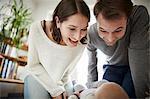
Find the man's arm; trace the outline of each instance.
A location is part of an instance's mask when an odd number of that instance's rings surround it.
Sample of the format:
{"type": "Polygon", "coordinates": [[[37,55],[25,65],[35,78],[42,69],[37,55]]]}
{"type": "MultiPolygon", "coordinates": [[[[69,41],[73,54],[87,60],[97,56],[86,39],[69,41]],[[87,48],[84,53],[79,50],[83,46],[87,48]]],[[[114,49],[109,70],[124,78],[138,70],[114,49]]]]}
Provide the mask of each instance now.
{"type": "Polygon", "coordinates": [[[87,47],[88,55],[88,82],[93,82],[98,80],[98,76],[97,65],[97,53],[96,48],[92,47],[91,43],[90,45],[89,43],[87,47]]]}
{"type": "Polygon", "coordinates": [[[149,75],[149,65],[150,67],[149,60],[149,41],[149,36],[150,32],[148,32],[149,26],[149,16],[147,11],[145,7],[141,6],[139,6],[135,12],[134,16],[133,14],[131,21],[132,20],[131,24],[130,24],[132,29],[131,30],[130,42],[129,47],[128,53],[129,57],[129,63],[131,70],[132,75],[135,88],[136,92],[137,98],[141,98],[145,97],[145,92],[149,90],[148,88],[150,76],[149,75]]]}
{"type": "Polygon", "coordinates": [[[93,42],[95,38],[94,37],[94,33],[92,32],[95,32],[96,27],[95,29],[94,25],[92,25],[89,30],[88,33],[89,31],[88,36],[88,41],[89,39],[87,47],[88,57],[88,82],[93,82],[98,80],[98,76],[97,65],[97,49],[93,44],[93,42]]]}

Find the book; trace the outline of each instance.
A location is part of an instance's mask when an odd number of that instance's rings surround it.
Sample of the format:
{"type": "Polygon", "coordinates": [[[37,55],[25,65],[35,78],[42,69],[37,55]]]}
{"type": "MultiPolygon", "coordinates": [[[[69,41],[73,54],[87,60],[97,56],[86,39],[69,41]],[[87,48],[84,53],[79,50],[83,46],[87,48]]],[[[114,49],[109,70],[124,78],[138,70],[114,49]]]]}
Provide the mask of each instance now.
{"type": "Polygon", "coordinates": [[[8,62],[9,64],[9,59],[5,59],[2,69],[1,76],[1,78],[5,78],[7,70],[8,62]]]}
{"type": "Polygon", "coordinates": [[[10,71],[12,66],[13,61],[10,60],[8,64],[8,66],[6,74],[6,78],[9,78],[10,71]]]}

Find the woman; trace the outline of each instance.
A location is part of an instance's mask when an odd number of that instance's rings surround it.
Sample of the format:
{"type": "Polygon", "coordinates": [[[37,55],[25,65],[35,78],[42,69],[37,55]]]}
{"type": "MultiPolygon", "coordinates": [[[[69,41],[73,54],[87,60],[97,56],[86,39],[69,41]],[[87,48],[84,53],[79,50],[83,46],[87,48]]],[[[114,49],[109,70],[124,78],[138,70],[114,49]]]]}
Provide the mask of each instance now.
{"type": "Polygon", "coordinates": [[[86,39],[88,23],[90,20],[90,12],[88,7],[84,1],[80,0],[62,0],[57,6],[55,10],[54,11],[52,21],[43,21],[34,23],[31,27],[31,29],[29,35],[29,47],[28,60],[27,69],[29,73],[29,74],[25,79],[24,95],[25,99],[62,99],[67,97],[63,94],[65,92],[64,85],[68,82],[68,78],[70,74],[74,68],[77,62],[81,56],[83,51],[85,47],[86,46],[82,45],[86,43],[86,39]]]}
{"type": "Polygon", "coordinates": [[[103,66],[105,70],[103,77],[103,79],[105,79],[109,81],[118,83],[121,87],[122,86],[129,96],[130,98],[134,98],[137,96],[137,98],[144,98],[150,95],[149,91],[150,86],[149,73],[149,37],[149,31],[148,33],[149,27],[149,15],[147,10],[144,6],[138,5],[134,6],[131,0],[96,0],[99,1],[95,4],[94,9],[94,14],[96,18],[97,22],[97,23],[92,25],[89,30],[89,37],[90,41],[89,41],[87,49],[88,49],[89,60],[88,71],[88,80],[90,83],[98,80],[97,63],[97,49],[101,50],[104,54],[108,56],[107,60],[107,64],[103,66]],[[134,91],[134,87],[135,89],[135,94],[134,91]],[[135,95],[136,92],[136,96],[135,95]]]}

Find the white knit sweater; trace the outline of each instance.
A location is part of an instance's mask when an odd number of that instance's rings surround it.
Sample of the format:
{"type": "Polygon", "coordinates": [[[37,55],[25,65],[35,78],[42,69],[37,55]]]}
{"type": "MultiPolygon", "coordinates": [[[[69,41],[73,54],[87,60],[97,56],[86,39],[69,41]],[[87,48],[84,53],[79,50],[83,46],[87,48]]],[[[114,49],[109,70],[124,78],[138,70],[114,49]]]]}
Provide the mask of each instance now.
{"type": "Polygon", "coordinates": [[[50,40],[44,32],[40,22],[36,22],[32,24],[30,31],[28,41],[29,39],[29,46],[28,59],[28,63],[26,67],[29,73],[29,74],[33,75],[34,78],[37,79],[38,82],[42,84],[45,89],[52,95],[50,96],[57,96],[59,95],[65,90],[63,86],[68,80],[68,77],[76,65],[76,64],[81,56],[83,51],[84,51],[85,46],[81,44],[80,44],[76,47],[70,47],[57,44],[50,40]]]}

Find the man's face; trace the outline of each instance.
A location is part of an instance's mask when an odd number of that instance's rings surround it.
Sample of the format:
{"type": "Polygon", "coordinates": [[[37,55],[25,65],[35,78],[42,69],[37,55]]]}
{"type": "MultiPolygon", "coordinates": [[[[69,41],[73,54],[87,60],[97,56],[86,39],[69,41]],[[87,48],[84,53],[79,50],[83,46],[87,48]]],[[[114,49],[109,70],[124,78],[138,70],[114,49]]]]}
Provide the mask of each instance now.
{"type": "Polygon", "coordinates": [[[118,19],[112,20],[108,20],[103,17],[101,13],[100,13],[97,18],[98,27],[97,25],[97,27],[99,36],[103,39],[108,46],[112,46],[120,39],[125,35],[127,20],[127,18],[126,17],[122,17],[118,19]]]}

